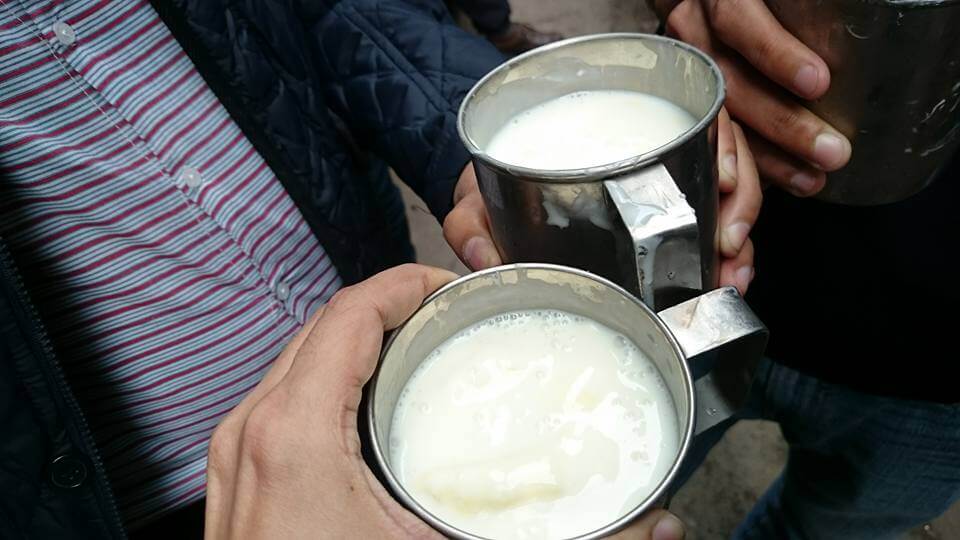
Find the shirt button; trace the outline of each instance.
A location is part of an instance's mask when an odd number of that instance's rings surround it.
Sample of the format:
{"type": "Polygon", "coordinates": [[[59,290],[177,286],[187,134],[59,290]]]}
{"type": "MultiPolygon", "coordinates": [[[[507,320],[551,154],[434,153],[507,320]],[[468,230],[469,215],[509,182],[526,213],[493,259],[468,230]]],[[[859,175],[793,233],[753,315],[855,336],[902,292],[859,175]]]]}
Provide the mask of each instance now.
{"type": "Polygon", "coordinates": [[[181,178],[185,185],[190,188],[198,187],[203,182],[203,178],[199,170],[193,167],[185,167],[181,173],[181,178]]]}
{"type": "Polygon", "coordinates": [[[87,477],[87,468],[82,459],[74,455],[66,454],[68,455],[62,455],[54,459],[50,466],[50,478],[52,483],[59,488],[69,489],[73,489],[81,486],[87,477]]]}
{"type": "Polygon", "coordinates": [[[72,26],[62,21],[53,23],[52,28],[54,35],[58,42],[65,46],[70,46],[76,42],[76,33],[72,26]]]}
{"type": "Polygon", "coordinates": [[[286,301],[289,297],[291,292],[288,283],[284,281],[280,281],[275,288],[275,292],[276,296],[281,302],[286,301]]]}

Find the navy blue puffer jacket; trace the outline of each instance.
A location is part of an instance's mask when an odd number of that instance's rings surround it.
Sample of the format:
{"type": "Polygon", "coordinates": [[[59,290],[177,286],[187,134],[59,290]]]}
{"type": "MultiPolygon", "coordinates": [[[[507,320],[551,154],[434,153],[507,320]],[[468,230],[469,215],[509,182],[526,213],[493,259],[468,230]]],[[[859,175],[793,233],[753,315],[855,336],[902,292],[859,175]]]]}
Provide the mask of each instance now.
{"type": "Polygon", "coordinates": [[[290,192],[348,284],[412,257],[397,189],[388,181],[383,160],[425,200],[440,220],[449,211],[453,186],[469,159],[455,131],[456,115],[461,99],[477,79],[503,60],[492,46],[454,26],[442,0],[170,0],[154,3],[202,74],[290,192]]]}
{"type": "MultiPolygon", "coordinates": [[[[502,60],[493,47],[453,26],[442,0],[157,0],[154,6],[227,109],[291,194],[346,282],[355,282],[380,269],[412,258],[400,197],[386,175],[386,162],[426,200],[432,210],[441,220],[450,207],[453,187],[468,158],[458,139],[454,123],[459,102],[475,81],[502,60]]],[[[44,326],[17,271],[17,264],[0,237],[0,538],[119,539],[125,536],[95,444],[48,339],[44,326]]]]}

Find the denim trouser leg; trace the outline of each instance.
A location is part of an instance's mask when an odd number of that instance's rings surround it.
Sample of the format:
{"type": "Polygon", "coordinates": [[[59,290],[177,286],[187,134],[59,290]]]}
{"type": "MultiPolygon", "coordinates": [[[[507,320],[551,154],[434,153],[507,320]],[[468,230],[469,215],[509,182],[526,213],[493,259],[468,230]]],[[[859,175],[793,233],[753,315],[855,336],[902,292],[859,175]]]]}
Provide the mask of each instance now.
{"type": "Polygon", "coordinates": [[[748,398],[743,409],[736,415],[714,426],[702,433],[694,437],[684,461],[673,483],[672,489],[674,493],[686,483],[699,466],[703,463],[711,449],[720,441],[728,429],[741,419],[755,419],[760,417],[763,403],[764,389],[772,369],[776,365],[768,359],[763,359],[758,365],[748,398]]]}
{"type": "MultiPolygon", "coordinates": [[[[787,466],[779,479],[772,485],[733,535],[738,539],[809,539],[880,540],[894,537],[942,513],[960,498],[960,405],[942,405],[859,394],[841,386],[827,384],[766,360],[760,367],[745,417],[761,416],[778,422],[790,447],[787,466]]],[[[719,439],[720,433],[709,433],[690,456],[706,455],[702,447],[719,439]]]]}

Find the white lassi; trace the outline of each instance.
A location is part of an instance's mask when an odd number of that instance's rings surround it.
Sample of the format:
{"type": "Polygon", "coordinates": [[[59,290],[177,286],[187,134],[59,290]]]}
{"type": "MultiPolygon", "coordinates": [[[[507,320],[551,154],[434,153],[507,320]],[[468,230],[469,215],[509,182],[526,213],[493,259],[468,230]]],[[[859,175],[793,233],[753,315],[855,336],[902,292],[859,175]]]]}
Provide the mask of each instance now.
{"type": "Polygon", "coordinates": [[[428,511],[461,530],[493,539],[571,538],[609,524],[643,501],[667,473],[678,451],[680,435],[672,398],[655,366],[629,339],[592,320],[558,311],[521,311],[500,315],[468,327],[439,346],[411,377],[403,391],[393,419],[389,444],[391,466],[405,489],[428,511]]]}
{"type": "Polygon", "coordinates": [[[664,99],[640,92],[610,90],[576,92],[545,102],[515,116],[493,136],[486,150],[489,155],[504,163],[542,170],[557,170],[576,169],[609,164],[642,154],[660,147],[677,138],[696,124],[696,119],[684,109],[664,99]]]}

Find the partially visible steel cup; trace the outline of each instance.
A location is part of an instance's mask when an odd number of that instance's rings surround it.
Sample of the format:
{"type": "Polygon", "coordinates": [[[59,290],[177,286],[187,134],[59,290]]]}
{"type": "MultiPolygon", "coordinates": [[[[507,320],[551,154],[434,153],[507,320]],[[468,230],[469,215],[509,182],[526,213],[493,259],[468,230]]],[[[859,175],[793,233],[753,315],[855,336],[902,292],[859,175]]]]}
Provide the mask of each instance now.
{"type": "Polygon", "coordinates": [[[821,200],[852,205],[878,205],[900,201],[925,188],[948,162],[960,146],[960,0],[765,0],[783,26],[825,60],[831,71],[831,85],[826,95],[806,106],[849,138],[853,146],[852,160],[845,168],[829,174],[825,189],[818,196],[821,200]]]}
{"type": "Polygon", "coordinates": [[[644,512],[656,506],[666,493],[682,463],[693,436],[729,417],[742,404],[752,377],[752,367],[762,354],[768,334],[734,288],[718,289],[671,308],[657,313],[614,283],[579,269],[545,264],[516,264],[489,269],[458,279],[430,296],[416,313],[390,336],[368,390],[367,414],[373,454],[392,492],[404,505],[444,535],[460,540],[483,540],[474,534],[458,529],[427,511],[402,485],[395,474],[388,447],[393,416],[404,387],[418,366],[444,341],[470,325],[505,312],[542,309],[559,310],[590,318],[631,339],[654,363],[667,386],[675,405],[681,436],[673,465],[658,485],[641,503],[610,523],[575,539],[584,540],[601,538],[622,529],[644,512]]]}

